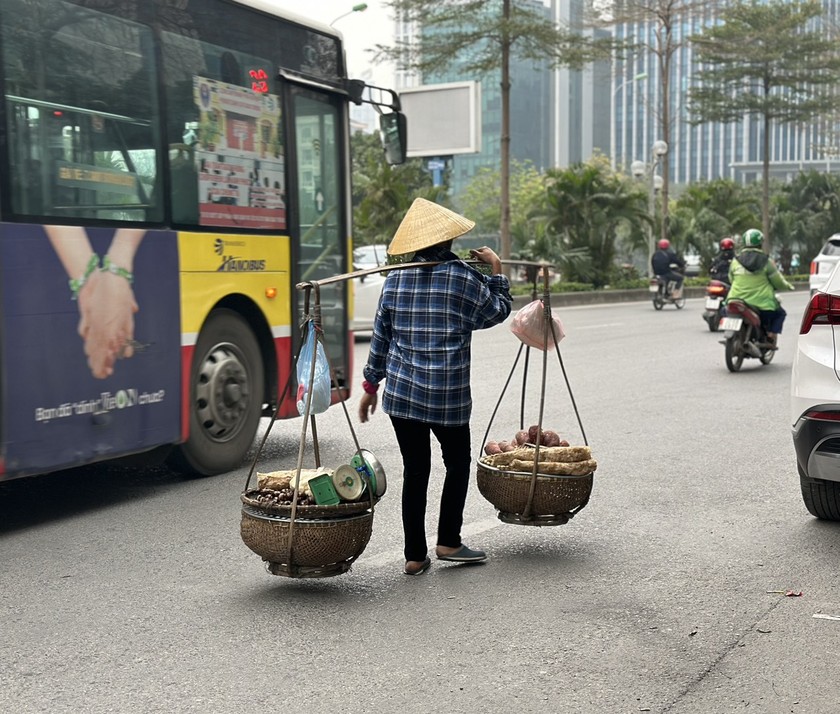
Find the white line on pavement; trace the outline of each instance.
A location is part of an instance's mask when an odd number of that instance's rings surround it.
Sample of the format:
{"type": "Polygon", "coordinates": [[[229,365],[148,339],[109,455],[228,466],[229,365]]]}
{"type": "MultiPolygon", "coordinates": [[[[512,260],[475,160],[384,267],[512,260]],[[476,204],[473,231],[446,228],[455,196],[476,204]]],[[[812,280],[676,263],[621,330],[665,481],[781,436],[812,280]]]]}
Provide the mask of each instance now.
{"type": "MultiPolygon", "coordinates": [[[[363,554],[356,562],[362,563],[367,567],[372,567],[376,568],[388,566],[392,566],[396,562],[403,562],[403,556],[402,549],[386,551],[368,556],[363,554]]],[[[498,519],[484,519],[483,520],[467,524],[462,528],[462,536],[467,539],[493,529],[502,524],[498,519]]]]}

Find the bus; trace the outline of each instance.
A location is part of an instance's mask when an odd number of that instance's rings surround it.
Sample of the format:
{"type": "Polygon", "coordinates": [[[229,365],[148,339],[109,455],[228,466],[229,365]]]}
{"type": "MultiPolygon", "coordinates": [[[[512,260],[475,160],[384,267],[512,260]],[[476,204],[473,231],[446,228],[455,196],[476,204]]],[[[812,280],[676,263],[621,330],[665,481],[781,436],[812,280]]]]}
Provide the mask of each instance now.
{"type": "MultiPolygon", "coordinates": [[[[349,105],[367,103],[378,111],[386,159],[398,164],[405,156],[405,119],[395,92],[348,79],[341,35],[330,27],[277,11],[268,0],[0,0],[0,480],[43,473],[129,456],[152,462],[164,456],[189,474],[210,475],[238,468],[254,440],[261,416],[298,417],[294,389],[285,390],[299,348],[304,298],[296,284],[346,273],[352,257],[349,105]]],[[[353,364],[348,282],[336,282],[320,290],[321,322],[337,389],[349,394],[353,364]]]]}

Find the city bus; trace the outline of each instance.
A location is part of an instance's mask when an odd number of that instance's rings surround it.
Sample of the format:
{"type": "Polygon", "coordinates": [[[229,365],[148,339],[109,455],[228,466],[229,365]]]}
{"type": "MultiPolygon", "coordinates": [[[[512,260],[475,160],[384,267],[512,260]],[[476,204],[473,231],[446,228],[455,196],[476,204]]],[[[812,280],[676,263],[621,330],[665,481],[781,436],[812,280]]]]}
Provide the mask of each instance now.
{"type": "MultiPolygon", "coordinates": [[[[386,156],[393,164],[405,159],[405,122],[396,93],[347,78],[341,35],[329,27],[277,11],[268,0],[0,0],[0,480],[132,456],[133,462],[164,458],[191,474],[210,475],[238,468],[254,440],[261,416],[298,417],[294,389],[287,389],[300,341],[304,297],[296,284],[347,273],[351,258],[349,107],[367,102],[378,111],[386,156]]],[[[320,290],[321,322],[334,377],[333,389],[349,391],[352,373],[348,283],[339,281],[320,290]]]]}

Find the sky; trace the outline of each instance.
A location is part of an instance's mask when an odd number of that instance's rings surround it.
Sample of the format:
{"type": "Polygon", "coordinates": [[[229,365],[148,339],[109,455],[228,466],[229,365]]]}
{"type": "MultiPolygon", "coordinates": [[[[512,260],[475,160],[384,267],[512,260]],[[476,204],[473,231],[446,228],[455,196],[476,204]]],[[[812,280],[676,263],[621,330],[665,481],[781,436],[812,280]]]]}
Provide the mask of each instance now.
{"type": "Polygon", "coordinates": [[[354,5],[361,4],[356,0],[274,0],[274,5],[280,8],[328,25],[334,23],[333,27],[343,34],[350,78],[358,78],[367,68],[373,71],[373,83],[381,86],[392,87],[394,80],[394,69],[384,65],[373,65],[364,50],[371,49],[377,44],[390,44],[393,40],[393,22],[390,17],[388,9],[381,0],[369,0],[367,9],[361,12],[352,12],[344,17],[340,16],[351,11],[354,5]]]}

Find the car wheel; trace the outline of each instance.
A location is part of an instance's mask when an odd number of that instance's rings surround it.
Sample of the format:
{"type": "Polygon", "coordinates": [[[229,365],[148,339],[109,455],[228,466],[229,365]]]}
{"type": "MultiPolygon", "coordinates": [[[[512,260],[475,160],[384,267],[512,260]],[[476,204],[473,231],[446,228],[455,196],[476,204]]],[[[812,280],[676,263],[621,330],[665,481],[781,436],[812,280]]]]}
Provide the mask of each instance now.
{"type": "Polygon", "coordinates": [[[228,472],[240,466],[253,442],[262,412],[264,384],[264,370],[259,346],[253,332],[243,318],[231,310],[219,309],[210,315],[199,336],[192,361],[189,395],[189,438],[175,450],[170,459],[171,465],[187,474],[205,476],[228,472]]]}
{"type": "Polygon", "coordinates": [[[840,521],[840,483],[818,479],[811,478],[803,474],[800,468],[800,482],[803,501],[809,513],[820,519],[836,521],[840,521]]]}

